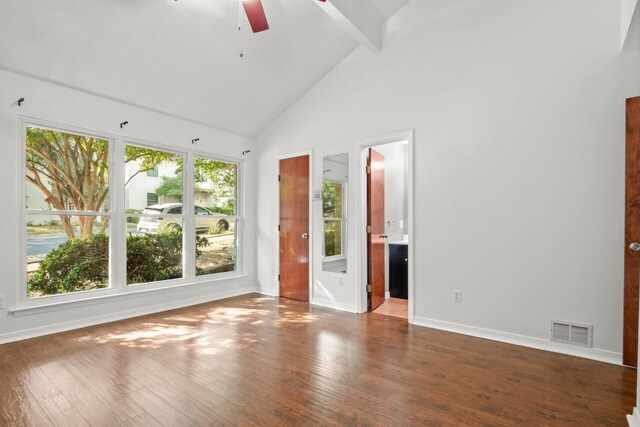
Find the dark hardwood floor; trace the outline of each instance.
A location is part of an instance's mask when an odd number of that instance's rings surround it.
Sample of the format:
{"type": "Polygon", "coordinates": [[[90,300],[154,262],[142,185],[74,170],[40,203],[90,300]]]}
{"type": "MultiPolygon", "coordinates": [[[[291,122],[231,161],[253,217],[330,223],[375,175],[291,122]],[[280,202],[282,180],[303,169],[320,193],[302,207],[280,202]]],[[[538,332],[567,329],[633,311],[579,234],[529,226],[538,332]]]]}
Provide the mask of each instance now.
{"type": "Polygon", "coordinates": [[[408,325],[405,320],[373,314],[355,315],[310,306],[306,303],[260,296],[256,294],[0,346],[0,425],[186,426],[191,425],[414,425],[437,426],[461,425],[522,426],[624,426],[635,401],[635,370],[612,365],[408,325]]]}

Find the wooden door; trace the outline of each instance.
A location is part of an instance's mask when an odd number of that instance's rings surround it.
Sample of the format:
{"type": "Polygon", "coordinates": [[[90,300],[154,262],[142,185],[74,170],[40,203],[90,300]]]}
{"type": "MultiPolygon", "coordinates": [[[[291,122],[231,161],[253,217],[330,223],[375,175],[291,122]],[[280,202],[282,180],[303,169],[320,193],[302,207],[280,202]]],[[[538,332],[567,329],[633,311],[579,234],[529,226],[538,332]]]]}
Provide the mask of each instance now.
{"type": "Polygon", "coordinates": [[[638,323],[639,305],[638,292],[640,276],[640,97],[627,99],[626,110],[626,191],[625,214],[624,301],[623,348],[623,364],[637,367],[638,341],[638,323]]]}
{"type": "Polygon", "coordinates": [[[385,301],[385,209],[384,197],[385,193],[384,182],[384,156],[370,147],[368,154],[367,163],[367,219],[368,225],[367,229],[368,253],[368,284],[372,285],[369,294],[369,310],[374,310],[385,301]]]}
{"type": "Polygon", "coordinates": [[[279,262],[280,296],[286,298],[309,302],[309,159],[309,155],[280,160],[279,185],[280,200],[279,205],[279,262]]]}

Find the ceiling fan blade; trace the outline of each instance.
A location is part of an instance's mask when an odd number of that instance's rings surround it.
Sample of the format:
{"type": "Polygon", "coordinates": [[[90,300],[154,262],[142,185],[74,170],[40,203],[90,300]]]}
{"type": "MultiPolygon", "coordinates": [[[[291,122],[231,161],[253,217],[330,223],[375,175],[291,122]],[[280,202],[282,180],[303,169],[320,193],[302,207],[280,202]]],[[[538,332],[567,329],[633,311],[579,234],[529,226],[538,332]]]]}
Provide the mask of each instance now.
{"type": "Polygon", "coordinates": [[[269,29],[269,27],[261,0],[241,0],[246,14],[253,32],[254,33],[260,32],[269,29]]]}

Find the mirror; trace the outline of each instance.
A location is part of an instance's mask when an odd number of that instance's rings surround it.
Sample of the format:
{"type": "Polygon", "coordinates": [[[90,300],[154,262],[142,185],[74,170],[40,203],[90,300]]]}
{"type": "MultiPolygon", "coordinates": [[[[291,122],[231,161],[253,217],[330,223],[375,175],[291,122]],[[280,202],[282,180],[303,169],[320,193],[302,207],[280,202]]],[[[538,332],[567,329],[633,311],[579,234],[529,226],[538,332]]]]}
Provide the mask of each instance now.
{"type": "Polygon", "coordinates": [[[347,273],[347,197],[348,171],[348,154],[342,154],[330,155],[323,158],[322,218],[323,222],[323,237],[322,241],[323,271],[341,273],[347,273]]]}

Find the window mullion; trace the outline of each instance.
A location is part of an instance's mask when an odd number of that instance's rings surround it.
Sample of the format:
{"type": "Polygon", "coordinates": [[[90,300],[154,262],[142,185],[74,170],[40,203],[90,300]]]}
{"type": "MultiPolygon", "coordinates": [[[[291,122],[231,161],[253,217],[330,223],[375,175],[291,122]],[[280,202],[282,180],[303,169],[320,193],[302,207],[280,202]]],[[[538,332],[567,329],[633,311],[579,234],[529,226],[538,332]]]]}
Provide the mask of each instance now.
{"type": "Polygon", "coordinates": [[[127,228],[125,213],[125,193],[124,189],[125,181],[125,147],[120,138],[116,138],[113,145],[111,168],[112,168],[110,191],[110,207],[112,214],[113,227],[111,229],[111,252],[110,256],[111,272],[111,287],[120,290],[126,289],[126,238],[127,228]]]}
{"type": "Polygon", "coordinates": [[[194,171],[194,158],[192,153],[187,153],[185,160],[185,166],[183,169],[183,207],[184,221],[183,236],[184,240],[183,257],[183,276],[188,279],[192,279],[196,276],[195,245],[196,240],[195,233],[196,235],[195,224],[196,225],[194,201],[195,186],[194,171]]]}

